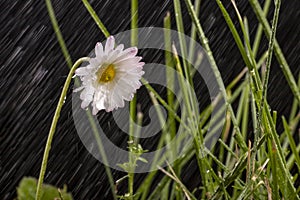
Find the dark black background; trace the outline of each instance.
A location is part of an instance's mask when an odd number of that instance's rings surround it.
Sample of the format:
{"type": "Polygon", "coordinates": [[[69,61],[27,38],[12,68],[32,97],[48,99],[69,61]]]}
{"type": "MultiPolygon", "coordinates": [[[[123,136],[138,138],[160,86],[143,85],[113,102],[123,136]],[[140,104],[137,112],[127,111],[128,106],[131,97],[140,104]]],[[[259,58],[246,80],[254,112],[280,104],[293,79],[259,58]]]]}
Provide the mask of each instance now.
{"type": "MultiPolygon", "coordinates": [[[[48,132],[55,109],[63,84],[68,73],[68,68],[61,52],[49,19],[44,1],[23,0],[15,1],[0,1],[1,12],[0,19],[1,23],[0,36],[0,126],[0,199],[11,199],[17,195],[15,189],[23,176],[31,176],[38,177],[43,152],[48,132]]],[[[103,165],[96,160],[90,155],[82,144],[74,128],[71,111],[71,98],[68,98],[63,108],[53,143],[46,175],[45,182],[61,187],[66,183],[75,199],[111,199],[108,181],[105,174],[103,165]]],[[[53,6],[64,37],[73,61],[88,54],[94,47],[95,43],[105,39],[86,10],[81,1],[53,0],[53,6]]],[[[243,68],[243,63],[241,57],[216,3],[211,0],[202,0],[200,19],[222,75],[223,79],[227,85],[243,68]]],[[[297,78],[299,70],[300,46],[299,40],[300,30],[299,20],[300,16],[300,1],[283,1],[279,20],[277,37],[280,44],[293,73],[297,78]]],[[[89,1],[112,35],[130,28],[130,1],[97,0],[99,1],[89,1]]],[[[292,101],[292,94],[278,65],[273,62],[268,99],[273,109],[278,110],[279,115],[288,115],[292,101]]],[[[162,26],[163,18],[168,10],[173,13],[172,1],[139,0],[139,26],[162,26]]],[[[248,17],[252,42],[257,26],[257,21],[248,1],[237,1],[240,12],[248,17]]],[[[183,182],[193,189],[201,181],[193,175],[197,169],[196,165],[191,164],[183,174],[183,182]]],[[[111,127],[109,131],[114,141],[125,148],[127,139],[118,137],[118,131],[111,127]]],[[[191,25],[189,16],[184,5],[182,7],[186,30],[189,30],[191,25]]],[[[227,0],[223,2],[234,19],[234,23],[238,25],[231,2],[227,0]]],[[[115,180],[121,177],[124,173],[112,170],[115,180]]],[[[126,192],[126,183],[121,183],[119,189],[121,194],[126,192]]],[[[267,48],[267,42],[264,36],[260,54],[267,48]]],[[[149,61],[154,60],[162,60],[162,57],[152,57],[144,52],[149,61]]],[[[136,175],[136,185],[142,180],[143,175],[136,175]]],[[[173,16],[173,30],[177,27],[173,16]]],[[[272,18],[273,6],[268,18],[272,18]]]]}

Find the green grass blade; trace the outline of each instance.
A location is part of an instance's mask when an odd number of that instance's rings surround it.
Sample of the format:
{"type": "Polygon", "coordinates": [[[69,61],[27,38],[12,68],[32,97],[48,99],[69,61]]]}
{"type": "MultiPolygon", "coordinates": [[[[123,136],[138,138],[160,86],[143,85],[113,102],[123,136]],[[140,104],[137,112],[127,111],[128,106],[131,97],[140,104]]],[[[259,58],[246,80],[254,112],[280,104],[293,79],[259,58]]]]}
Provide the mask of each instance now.
{"type": "Polygon", "coordinates": [[[215,75],[223,97],[225,100],[229,110],[234,127],[235,131],[235,137],[238,143],[244,151],[247,151],[247,146],[241,134],[234,112],[230,103],[229,103],[227,95],[226,90],[216,63],[212,53],[209,46],[208,41],[201,26],[200,22],[194,10],[192,5],[191,0],[185,0],[185,2],[192,20],[196,26],[198,35],[201,42],[203,46],[206,51],[212,67],[213,71],[215,75]]]}
{"type": "Polygon", "coordinates": [[[187,54],[187,49],[186,42],[184,36],[185,30],[184,32],[184,27],[182,17],[182,13],[180,4],[180,0],[173,0],[174,7],[175,13],[176,24],[177,26],[177,31],[179,32],[178,36],[180,45],[181,54],[184,59],[182,60],[183,64],[184,71],[185,77],[192,86],[193,83],[190,74],[190,72],[187,61],[186,62],[187,54]]]}
{"type": "MultiPolygon", "coordinates": [[[[273,52],[275,38],[277,25],[279,16],[279,12],[281,3],[281,0],[275,0],[275,10],[273,18],[271,37],[270,42],[269,40],[268,54],[266,66],[266,71],[264,79],[264,82],[262,90],[262,98],[261,102],[260,111],[262,111],[262,108],[266,100],[268,83],[270,71],[271,64],[273,52]]],[[[261,114],[260,115],[261,117],[261,114]]]]}
{"type": "Polygon", "coordinates": [[[89,3],[88,0],[82,0],[82,1],[89,13],[92,17],[99,28],[105,36],[106,38],[110,36],[110,34],[107,30],[105,26],[100,19],[92,7],[89,3]]]}
{"type": "MultiPolygon", "coordinates": [[[[285,58],[277,41],[275,39],[274,47],[275,53],[278,61],[288,83],[294,95],[298,102],[299,104],[300,102],[300,94],[299,89],[292,73],[290,70],[290,68],[285,58]]],[[[249,0],[250,3],[259,21],[262,25],[266,36],[270,41],[271,38],[271,29],[269,24],[259,3],[257,0],[249,0]]]]}
{"type": "MultiPolygon", "coordinates": [[[[192,40],[190,41],[189,46],[189,52],[188,50],[189,59],[187,60],[192,60],[194,59],[195,49],[195,45],[197,33],[196,27],[194,23],[192,23],[191,32],[190,36],[192,40]]],[[[200,11],[200,8],[201,0],[195,0],[194,4],[195,10],[196,15],[198,16],[200,11]]]]}
{"type": "Polygon", "coordinates": [[[222,13],[227,24],[230,29],[236,43],[244,61],[247,67],[251,70],[253,69],[253,65],[249,59],[246,52],[242,41],[231,19],[228,13],[220,0],[216,0],[217,3],[222,13]]]}
{"type": "Polygon", "coordinates": [[[291,135],[291,131],[287,122],[285,118],[284,117],[283,115],[282,118],[282,119],[284,127],[285,132],[288,137],[289,142],[293,155],[291,155],[295,157],[296,164],[300,172],[300,157],[298,152],[297,149],[295,142],[295,141],[292,134],[291,135]]]}
{"type": "MultiPolygon", "coordinates": [[[[261,24],[259,24],[257,30],[254,41],[252,49],[253,50],[253,54],[256,58],[257,53],[259,49],[261,39],[263,31],[263,28],[261,24]]],[[[264,6],[263,10],[264,16],[266,16],[269,10],[271,2],[271,0],[266,0],[264,6]]]]}
{"type": "Polygon", "coordinates": [[[67,48],[61,32],[55,15],[51,1],[52,0],[45,0],[48,12],[52,25],[53,29],[55,33],[60,46],[62,52],[69,68],[71,68],[73,64],[71,58],[71,57],[67,48]]]}

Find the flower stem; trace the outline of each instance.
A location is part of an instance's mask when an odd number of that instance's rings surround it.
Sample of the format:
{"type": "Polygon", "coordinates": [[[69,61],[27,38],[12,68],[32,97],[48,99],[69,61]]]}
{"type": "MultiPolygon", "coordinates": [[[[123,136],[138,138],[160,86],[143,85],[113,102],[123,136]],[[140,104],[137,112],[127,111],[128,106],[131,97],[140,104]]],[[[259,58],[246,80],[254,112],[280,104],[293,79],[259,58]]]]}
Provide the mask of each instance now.
{"type": "MultiPolygon", "coordinates": [[[[93,131],[94,136],[96,140],[98,148],[100,152],[103,159],[105,169],[110,185],[112,191],[113,199],[117,199],[113,177],[110,169],[108,166],[108,164],[105,152],[102,147],[101,137],[100,139],[99,134],[99,133],[97,129],[95,124],[96,124],[90,111],[87,111],[86,113],[93,131]]],[[[53,8],[51,2],[51,0],[46,0],[47,9],[52,23],[53,28],[56,34],[56,36],[64,56],[69,68],[71,69],[73,65],[72,61],[65,43],[57,22],[53,8]]],[[[87,0],[82,0],[90,14],[91,15],[102,32],[106,37],[110,36],[110,35],[106,28],[93,9],[87,0]]],[[[75,81],[74,85],[79,86],[79,82],[76,78],[75,81]]]]}
{"type": "Polygon", "coordinates": [[[63,88],[55,113],[53,118],[46,145],[44,153],[38,182],[36,196],[36,200],[40,200],[41,196],[41,194],[42,186],[46,170],[49,154],[51,147],[51,145],[56,128],[58,120],[59,119],[61,110],[65,100],[68,89],[72,79],[72,77],[75,71],[83,62],[86,62],[90,59],[87,57],[83,57],[76,61],[76,62],[72,67],[69,73],[63,88]]]}
{"type": "MultiPolygon", "coordinates": [[[[138,32],[137,27],[138,29],[138,0],[131,0],[131,45],[135,47],[138,43],[138,32]]],[[[130,120],[129,133],[129,145],[134,145],[134,141],[133,132],[134,132],[133,125],[135,123],[136,119],[136,105],[137,103],[136,94],[133,99],[130,103],[130,118],[133,120],[130,120]]],[[[134,191],[133,187],[134,183],[134,174],[135,162],[133,158],[132,157],[132,153],[134,153],[130,150],[133,148],[128,148],[130,149],[129,156],[129,163],[131,164],[132,168],[130,172],[128,172],[128,189],[130,197],[133,200],[134,191]]]]}

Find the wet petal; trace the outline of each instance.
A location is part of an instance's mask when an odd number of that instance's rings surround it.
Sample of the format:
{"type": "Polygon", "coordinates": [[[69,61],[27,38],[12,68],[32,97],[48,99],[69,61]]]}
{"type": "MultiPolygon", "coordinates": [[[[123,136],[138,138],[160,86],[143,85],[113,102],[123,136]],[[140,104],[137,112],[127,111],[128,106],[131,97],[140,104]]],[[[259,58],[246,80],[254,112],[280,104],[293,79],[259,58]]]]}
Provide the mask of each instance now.
{"type": "Polygon", "coordinates": [[[108,38],[105,45],[105,54],[108,55],[110,51],[111,52],[113,49],[115,44],[115,40],[113,36],[112,36],[108,37],[108,38]]]}
{"type": "Polygon", "coordinates": [[[132,47],[125,49],[122,53],[121,52],[117,58],[116,58],[115,62],[116,62],[126,59],[131,58],[137,55],[138,50],[137,47],[132,47]]]}
{"type": "Polygon", "coordinates": [[[96,57],[101,57],[102,56],[104,52],[103,51],[103,47],[102,43],[98,42],[96,45],[95,50],[96,57]]]}

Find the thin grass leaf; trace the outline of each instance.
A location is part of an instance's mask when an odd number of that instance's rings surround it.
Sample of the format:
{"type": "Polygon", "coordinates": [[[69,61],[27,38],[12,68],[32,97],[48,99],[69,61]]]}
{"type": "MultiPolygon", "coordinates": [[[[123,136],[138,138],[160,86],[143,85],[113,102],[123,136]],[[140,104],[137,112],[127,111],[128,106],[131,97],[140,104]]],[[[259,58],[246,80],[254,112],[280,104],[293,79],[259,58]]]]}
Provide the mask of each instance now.
{"type": "Polygon", "coordinates": [[[61,32],[55,15],[54,10],[52,5],[51,0],[45,0],[47,8],[48,13],[52,24],[53,29],[55,33],[60,46],[62,52],[69,68],[71,68],[73,65],[71,57],[65,43],[61,32]]]}
{"type": "Polygon", "coordinates": [[[282,118],[282,119],[285,132],[288,137],[289,142],[291,149],[293,153],[292,156],[296,157],[295,158],[296,164],[300,172],[300,159],[299,152],[297,152],[297,150],[296,146],[295,141],[291,133],[291,131],[285,118],[284,117],[283,115],[282,118]]]}
{"type": "Polygon", "coordinates": [[[169,177],[175,181],[180,187],[184,193],[188,200],[196,200],[196,196],[195,198],[194,196],[184,185],[179,179],[170,165],[168,163],[169,168],[171,172],[171,173],[168,172],[162,168],[158,166],[159,169],[169,177]]]}
{"type": "Polygon", "coordinates": [[[185,79],[183,73],[183,72],[179,58],[177,52],[175,45],[173,45],[173,52],[175,63],[176,68],[179,73],[179,79],[180,87],[183,93],[184,101],[185,105],[187,108],[187,112],[189,116],[189,123],[191,130],[191,134],[193,134],[194,140],[194,144],[196,151],[196,156],[199,169],[204,187],[205,187],[207,192],[211,189],[210,185],[207,180],[206,167],[204,164],[204,160],[206,159],[205,155],[203,151],[204,149],[203,144],[204,140],[203,135],[199,130],[198,132],[198,127],[196,115],[194,115],[194,112],[198,109],[192,108],[196,106],[195,104],[194,97],[190,94],[190,90],[191,86],[190,87],[186,87],[187,84],[189,84],[185,79]]]}
{"type": "MultiPolygon", "coordinates": [[[[275,53],[278,61],[288,83],[294,95],[298,102],[299,104],[300,102],[300,94],[299,89],[293,75],[287,62],[285,58],[277,41],[275,39],[274,47],[275,53]]],[[[252,7],[259,21],[262,25],[266,36],[270,41],[271,38],[271,29],[269,24],[261,7],[258,1],[256,0],[249,0],[250,4],[252,7]]]]}
{"type": "MultiPolygon", "coordinates": [[[[195,47],[197,32],[196,27],[194,23],[192,23],[191,32],[190,36],[191,38],[189,46],[189,50],[188,53],[189,59],[187,60],[193,60],[194,58],[195,51],[195,47]]],[[[198,17],[200,10],[200,8],[201,0],[195,0],[194,4],[195,12],[198,17]]]]}
{"type": "MultiPolygon", "coordinates": [[[[244,153],[246,154],[242,155],[236,163],[234,169],[229,172],[229,173],[225,175],[223,183],[225,188],[227,188],[230,184],[236,180],[239,175],[240,177],[240,175],[245,168],[247,164],[247,161],[248,153],[244,153]]],[[[211,199],[213,200],[220,199],[222,195],[222,191],[220,187],[218,187],[213,195],[211,199]]]]}
{"type": "MultiPolygon", "coordinates": [[[[259,24],[257,30],[257,32],[256,32],[254,41],[252,49],[254,57],[255,55],[255,58],[259,49],[261,39],[263,31],[263,28],[261,24],[259,24]]],[[[264,16],[267,16],[267,14],[269,10],[271,2],[271,0],[266,0],[264,4],[264,6],[263,10],[264,16]]]]}
{"type": "Polygon", "coordinates": [[[237,121],[233,110],[231,105],[228,100],[227,93],[226,95],[226,90],[216,63],[212,53],[209,46],[208,41],[201,26],[200,22],[194,10],[192,5],[191,0],[185,0],[186,5],[189,13],[193,22],[196,26],[198,35],[201,42],[204,48],[207,52],[208,57],[219,86],[223,97],[225,100],[227,106],[230,113],[231,117],[234,127],[235,133],[235,137],[238,143],[244,151],[247,151],[247,146],[242,136],[238,124],[237,126],[237,121]]]}
{"type": "Polygon", "coordinates": [[[260,116],[263,109],[264,103],[266,100],[268,83],[270,71],[271,64],[273,52],[275,38],[277,25],[278,20],[279,16],[279,12],[281,3],[281,0],[275,0],[275,10],[273,18],[272,27],[271,38],[269,41],[268,54],[266,66],[266,71],[264,79],[264,82],[262,90],[262,96],[260,108],[260,116]]]}
{"type": "MultiPolygon", "coordinates": [[[[249,41],[247,40],[247,36],[242,19],[240,15],[236,6],[234,6],[236,11],[238,15],[240,25],[245,39],[246,47],[244,47],[243,43],[231,19],[227,11],[220,0],[216,0],[217,3],[220,9],[229,28],[232,34],[240,52],[244,61],[250,72],[250,74],[254,81],[253,84],[254,88],[253,88],[255,93],[259,96],[261,88],[261,82],[258,73],[255,60],[250,47],[249,41]],[[248,57],[246,49],[248,49],[249,54],[250,53],[249,57],[248,57]]],[[[235,5],[234,2],[233,5],[235,5]]]]}
{"type": "MultiPolygon", "coordinates": [[[[164,19],[164,33],[165,49],[169,51],[165,51],[165,64],[167,65],[166,72],[167,92],[167,99],[168,105],[174,109],[172,110],[176,110],[174,106],[174,96],[173,92],[175,76],[174,70],[171,69],[175,67],[174,66],[171,50],[172,49],[171,34],[171,30],[170,32],[171,26],[171,21],[170,14],[168,11],[167,14],[164,19]]],[[[174,138],[176,134],[176,126],[174,117],[170,111],[169,110],[168,117],[168,126],[169,132],[171,137],[174,138]]],[[[174,153],[176,156],[176,152],[174,147],[174,153]]]]}
{"type": "Polygon", "coordinates": [[[193,84],[192,80],[190,76],[190,71],[188,65],[188,64],[185,58],[187,58],[187,49],[186,42],[184,36],[185,30],[184,32],[184,27],[182,17],[182,13],[181,9],[180,0],[173,0],[175,15],[176,23],[177,27],[178,35],[180,46],[181,54],[184,59],[183,60],[183,65],[185,77],[191,85],[193,84]]]}
{"type": "MultiPolygon", "coordinates": [[[[298,99],[294,98],[290,114],[289,118],[289,122],[291,122],[294,118],[296,115],[299,108],[299,104],[300,105],[297,100],[298,99]]],[[[300,88],[300,72],[298,75],[298,88],[300,88]]]]}
{"type": "Polygon", "coordinates": [[[270,127],[270,135],[271,135],[274,142],[275,143],[272,143],[273,148],[271,149],[275,149],[276,156],[275,157],[275,163],[273,167],[272,166],[272,170],[276,170],[276,177],[278,180],[279,188],[286,200],[287,199],[300,199],[292,182],[290,173],[288,170],[285,159],[284,160],[282,149],[280,144],[278,135],[276,132],[275,126],[269,110],[264,107],[264,114],[266,115],[265,119],[269,121],[264,123],[269,123],[270,127]]]}
{"type": "Polygon", "coordinates": [[[98,16],[92,7],[89,3],[88,0],[82,0],[83,3],[86,8],[91,16],[92,17],[99,28],[105,36],[107,39],[110,35],[110,34],[103,23],[98,16]]]}

